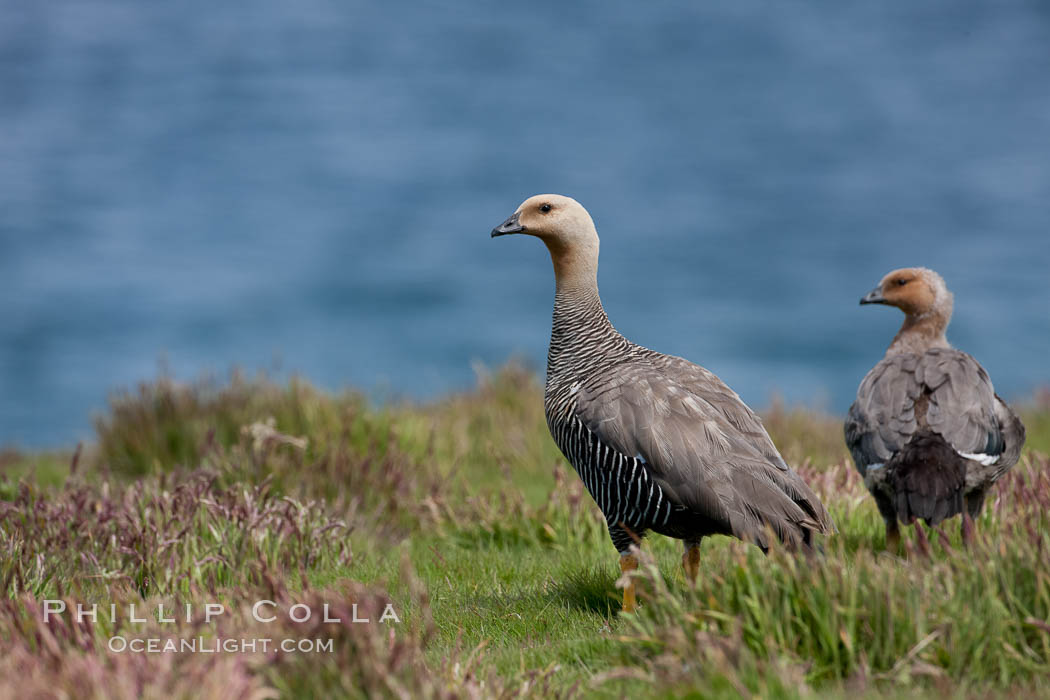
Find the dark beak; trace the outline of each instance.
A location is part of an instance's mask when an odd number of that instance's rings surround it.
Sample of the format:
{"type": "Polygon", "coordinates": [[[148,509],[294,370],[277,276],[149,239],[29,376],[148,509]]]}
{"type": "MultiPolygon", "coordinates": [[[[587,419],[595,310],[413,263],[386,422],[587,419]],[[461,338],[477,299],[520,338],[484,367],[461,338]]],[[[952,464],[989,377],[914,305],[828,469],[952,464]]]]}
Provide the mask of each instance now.
{"type": "Polygon", "coordinates": [[[860,305],[869,304],[874,304],[885,303],[886,301],[882,294],[881,286],[880,286],[873,289],[860,300],[860,305]]]}
{"type": "Polygon", "coordinates": [[[520,224],[519,217],[519,213],[516,212],[500,225],[491,231],[491,237],[496,237],[498,236],[522,232],[526,230],[524,226],[520,224]]]}

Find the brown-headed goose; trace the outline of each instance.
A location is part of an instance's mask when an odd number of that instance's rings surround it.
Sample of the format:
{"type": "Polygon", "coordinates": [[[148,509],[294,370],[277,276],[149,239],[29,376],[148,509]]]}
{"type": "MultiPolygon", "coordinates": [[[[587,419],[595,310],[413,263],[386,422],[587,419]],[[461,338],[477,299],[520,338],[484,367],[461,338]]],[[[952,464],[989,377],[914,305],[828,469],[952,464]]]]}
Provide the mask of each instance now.
{"type": "MultiPolygon", "coordinates": [[[[600,301],[597,283],[599,238],[589,213],[572,198],[552,194],[529,197],[491,236],[520,233],[534,236],[545,242],[553,261],[556,287],[545,391],[545,413],[552,436],[605,516],[612,541],[621,555],[622,572],[638,566],[629,546],[648,530],[684,540],[683,563],[688,577],[694,582],[699,569],[699,544],[704,535],[731,535],[767,548],[770,533],[791,546],[809,547],[813,533],[826,533],[833,527],[826,510],[804,481],[785,463],[757,417],[740,398],[711,372],[684,359],[661,354],[630,342],[613,328],[600,301]]],[[[636,606],[633,583],[624,590],[624,611],[636,606]]]]}
{"type": "MultiPolygon", "coordinates": [[[[1026,431],[1016,414],[996,395],[988,375],[973,357],[952,347],[944,335],[953,311],[953,298],[939,274],[926,268],[908,268],[892,271],[859,303],[895,305],[905,313],[905,320],[883,357],[862,381],[845,423],[845,438],[856,465],[885,520],[887,545],[896,549],[899,539],[899,522],[909,523],[919,517],[931,525],[958,514],[971,519],[979,515],[987,489],[1018,461],[1026,431]]],[[[963,533],[969,538],[970,529],[964,522],[963,533]]]]}

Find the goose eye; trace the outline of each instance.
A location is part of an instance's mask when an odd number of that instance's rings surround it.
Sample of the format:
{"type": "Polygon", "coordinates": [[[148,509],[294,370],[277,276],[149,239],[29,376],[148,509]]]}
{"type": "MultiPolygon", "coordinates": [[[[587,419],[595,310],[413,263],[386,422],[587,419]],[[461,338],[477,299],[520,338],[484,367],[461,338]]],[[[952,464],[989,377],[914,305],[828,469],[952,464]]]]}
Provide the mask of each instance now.
{"type": "Polygon", "coordinates": [[[905,279],[899,279],[895,281],[898,286],[903,286],[907,284],[909,280],[905,279]]]}
{"type": "Polygon", "coordinates": [[[551,211],[552,207],[549,203],[545,203],[540,206],[540,211],[543,213],[547,213],[551,211]]]}

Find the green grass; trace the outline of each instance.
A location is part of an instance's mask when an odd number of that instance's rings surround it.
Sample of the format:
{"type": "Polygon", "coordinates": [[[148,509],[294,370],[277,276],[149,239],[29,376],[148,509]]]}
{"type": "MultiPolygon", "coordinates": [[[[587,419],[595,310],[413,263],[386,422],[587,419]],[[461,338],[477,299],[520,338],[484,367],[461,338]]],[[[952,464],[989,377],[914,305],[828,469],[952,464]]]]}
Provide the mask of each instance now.
{"type": "Polygon", "coordinates": [[[638,582],[642,606],[636,615],[620,615],[617,559],[599,513],[547,435],[539,388],[532,374],[510,367],[480,378],[478,390],[425,405],[371,406],[358,394],[326,395],[297,380],[281,388],[261,378],[179,385],[166,379],[113,398],[111,411],[97,422],[98,442],[86,448],[70,474],[71,454],[0,453],[0,696],[64,693],[78,697],[389,696],[811,697],[990,696],[1046,694],[1050,689],[1050,476],[1050,403],[1045,392],[1023,408],[1030,439],[1023,461],[999,486],[978,523],[978,543],[964,549],[955,519],[935,531],[909,532],[904,556],[886,553],[880,518],[846,457],[839,418],[776,405],[764,417],[776,442],[828,505],[840,529],[815,557],[769,556],[725,537],[704,540],[701,580],[694,589],[682,579],[679,543],[656,536],[646,541],[638,582]],[[226,638],[287,636],[332,639],[331,654],[116,654],[105,649],[112,635],[226,638]],[[134,623],[125,617],[80,625],[66,619],[42,623],[42,600],[176,606],[221,600],[234,613],[206,625],[197,609],[190,621],[134,623]],[[403,620],[397,625],[257,623],[244,611],[258,599],[332,606],[348,617],[351,603],[375,619],[389,602],[403,620]]]}

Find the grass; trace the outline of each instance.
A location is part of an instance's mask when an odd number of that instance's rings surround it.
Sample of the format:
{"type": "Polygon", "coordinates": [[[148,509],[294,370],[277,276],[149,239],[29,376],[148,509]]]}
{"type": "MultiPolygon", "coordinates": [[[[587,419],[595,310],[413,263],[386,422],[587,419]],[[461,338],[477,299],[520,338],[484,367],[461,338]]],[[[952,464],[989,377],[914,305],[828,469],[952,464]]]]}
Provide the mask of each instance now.
{"type": "Polygon", "coordinates": [[[482,697],[549,696],[972,697],[1047,694],[1050,685],[1050,394],[1039,394],[1024,410],[1030,441],[1022,462],[1000,483],[977,524],[978,540],[969,551],[962,546],[957,520],[907,533],[904,557],[885,553],[881,520],[849,462],[838,418],[776,404],[764,417],[773,438],[827,504],[840,528],[818,555],[800,559],[721,538],[704,541],[701,579],[695,589],[682,580],[679,543],[655,536],[645,543],[638,578],[641,607],[636,615],[619,615],[617,559],[599,513],[547,435],[538,383],[531,374],[513,366],[480,377],[477,390],[426,405],[371,406],[357,394],[327,395],[299,381],[278,387],[259,377],[180,385],[165,378],[112,398],[110,411],[97,422],[98,441],[79,454],[0,454],[0,696],[151,697],[482,697]],[[331,651],[137,654],[112,652],[107,645],[112,638],[330,640],[331,651]],[[118,614],[79,621],[71,614],[43,619],[44,600],[117,607],[118,614]],[[261,624],[249,612],[255,600],[273,600],[278,620],[261,624]],[[319,614],[298,624],[285,613],[298,603],[319,614]],[[206,622],[204,603],[221,602],[230,613],[206,622]],[[156,606],[182,611],[189,603],[192,613],[162,623],[156,606]],[[130,620],[129,604],[150,611],[147,623],[130,620]],[[325,623],[318,612],[327,603],[340,623],[325,623]],[[376,622],[390,605],[401,622],[376,622]]]}

